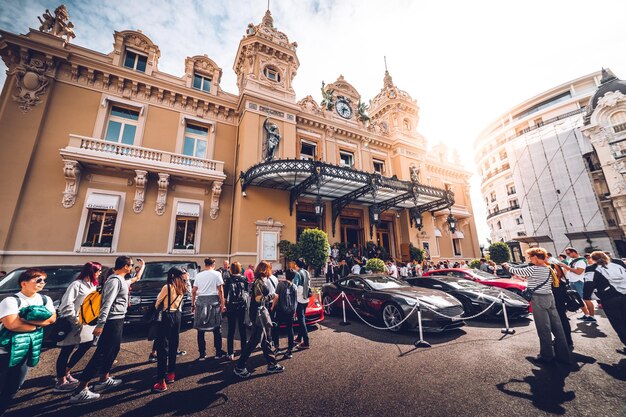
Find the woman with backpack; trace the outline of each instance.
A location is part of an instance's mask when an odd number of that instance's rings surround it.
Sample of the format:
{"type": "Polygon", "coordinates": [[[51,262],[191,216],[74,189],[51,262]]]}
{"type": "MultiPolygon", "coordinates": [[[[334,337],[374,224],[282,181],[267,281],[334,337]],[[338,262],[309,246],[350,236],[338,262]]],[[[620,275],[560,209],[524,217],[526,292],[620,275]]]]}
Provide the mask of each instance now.
{"type": "MultiPolygon", "coordinates": [[[[277,300],[275,299],[272,305],[272,310],[275,314],[278,325],[285,324],[287,334],[288,346],[284,357],[291,360],[294,343],[293,320],[297,303],[297,289],[292,282],[296,274],[292,269],[285,270],[285,278],[280,280],[276,290],[277,300]]],[[[276,353],[280,352],[279,343],[279,339],[278,328],[272,329],[272,337],[276,353]]]]}
{"type": "Polygon", "coordinates": [[[236,261],[230,265],[230,274],[227,275],[224,284],[224,296],[226,300],[226,314],[228,322],[227,349],[227,358],[232,361],[234,358],[234,340],[235,330],[238,325],[241,349],[242,352],[246,344],[246,332],[245,317],[247,310],[247,301],[249,284],[246,277],[242,275],[242,267],[240,263],[236,261]]]}
{"type": "Polygon", "coordinates": [[[175,381],[176,360],[178,351],[180,327],[181,323],[181,312],[179,308],[187,291],[187,286],[184,276],[185,272],[177,267],[173,267],[168,270],[166,284],[162,288],[155,303],[155,307],[160,311],[160,321],[158,326],[156,339],[157,343],[157,354],[158,358],[157,371],[157,380],[152,389],[155,392],[163,392],[167,390],[167,384],[175,381]]]}
{"type": "Polygon", "coordinates": [[[98,279],[102,271],[102,265],[97,262],[87,262],[77,277],[68,287],[60,302],[59,309],[60,320],[68,320],[72,326],[65,338],[56,344],[61,348],[56,364],[57,381],[54,388],[54,392],[67,392],[75,389],[79,381],[71,376],[70,371],[93,345],[93,331],[95,327],[80,322],[79,315],[83,302],[87,295],[95,291],[98,285],[98,279]]]}

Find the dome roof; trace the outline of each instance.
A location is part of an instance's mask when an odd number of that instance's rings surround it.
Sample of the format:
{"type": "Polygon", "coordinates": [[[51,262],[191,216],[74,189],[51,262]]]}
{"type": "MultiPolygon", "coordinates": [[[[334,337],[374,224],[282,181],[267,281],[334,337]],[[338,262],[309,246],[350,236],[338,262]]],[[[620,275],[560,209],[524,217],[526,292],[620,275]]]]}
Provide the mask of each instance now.
{"type": "Polygon", "coordinates": [[[611,70],[603,69],[602,72],[602,77],[600,85],[591,100],[590,105],[590,114],[594,111],[598,104],[598,102],[606,93],[618,91],[626,95],[626,81],[620,80],[613,74],[611,70]]]}

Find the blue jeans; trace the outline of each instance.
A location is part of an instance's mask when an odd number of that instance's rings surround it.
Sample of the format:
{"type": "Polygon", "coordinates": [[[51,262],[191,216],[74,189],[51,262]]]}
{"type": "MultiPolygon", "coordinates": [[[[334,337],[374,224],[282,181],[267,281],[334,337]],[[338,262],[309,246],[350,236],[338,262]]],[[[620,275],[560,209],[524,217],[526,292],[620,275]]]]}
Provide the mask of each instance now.
{"type": "Polygon", "coordinates": [[[21,387],[26,377],[28,369],[25,357],[21,365],[12,367],[8,367],[10,354],[2,354],[0,357],[0,415],[3,415],[11,403],[16,394],[21,387]]]}
{"type": "Polygon", "coordinates": [[[584,281],[578,281],[576,282],[571,282],[569,283],[570,287],[578,293],[582,300],[583,295],[584,283],[584,281]]]}
{"type": "Polygon", "coordinates": [[[296,309],[297,319],[299,325],[298,330],[298,338],[297,336],[298,341],[302,341],[307,347],[309,344],[308,330],[307,328],[305,318],[305,313],[308,303],[299,303],[299,301],[296,309]]]}

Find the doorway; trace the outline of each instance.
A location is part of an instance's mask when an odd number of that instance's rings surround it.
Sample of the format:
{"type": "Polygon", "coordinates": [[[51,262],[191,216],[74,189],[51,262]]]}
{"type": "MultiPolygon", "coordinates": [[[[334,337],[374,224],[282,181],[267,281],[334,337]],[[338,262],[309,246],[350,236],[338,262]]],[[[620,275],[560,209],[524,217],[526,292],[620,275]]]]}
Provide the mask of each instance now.
{"type": "MultiPolygon", "coordinates": [[[[350,248],[355,244],[360,248],[364,245],[364,237],[362,220],[362,216],[346,215],[342,215],[340,218],[341,242],[350,248]]],[[[357,215],[361,213],[360,211],[352,210],[357,215]]]]}

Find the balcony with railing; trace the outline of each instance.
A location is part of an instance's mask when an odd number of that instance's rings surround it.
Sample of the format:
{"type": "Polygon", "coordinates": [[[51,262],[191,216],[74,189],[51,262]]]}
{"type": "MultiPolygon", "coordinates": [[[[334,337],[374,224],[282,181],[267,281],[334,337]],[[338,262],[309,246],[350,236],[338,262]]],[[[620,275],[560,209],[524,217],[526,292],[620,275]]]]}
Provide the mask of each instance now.
{"type": "Polygon", "coordinates": [[[68,146],[59,150],[61,155],[64,159],[75,160],[84,164],[93,164],[101,166],[124,168],[135,170],[143,170],[168,174],[179,177],[204,180],[221,180],[225,179],[224,168],[224,162],[200,158],[154,149],[107,141],[100,139],[70,134],[68,146]]]}
{"type": "Polygon", "coordinates": [[[499,209],[495,210],[489,212],[487,219],[489,219],[498,215],[520,209],[519,205],[514,205],[503,209],[499,209]]]}

